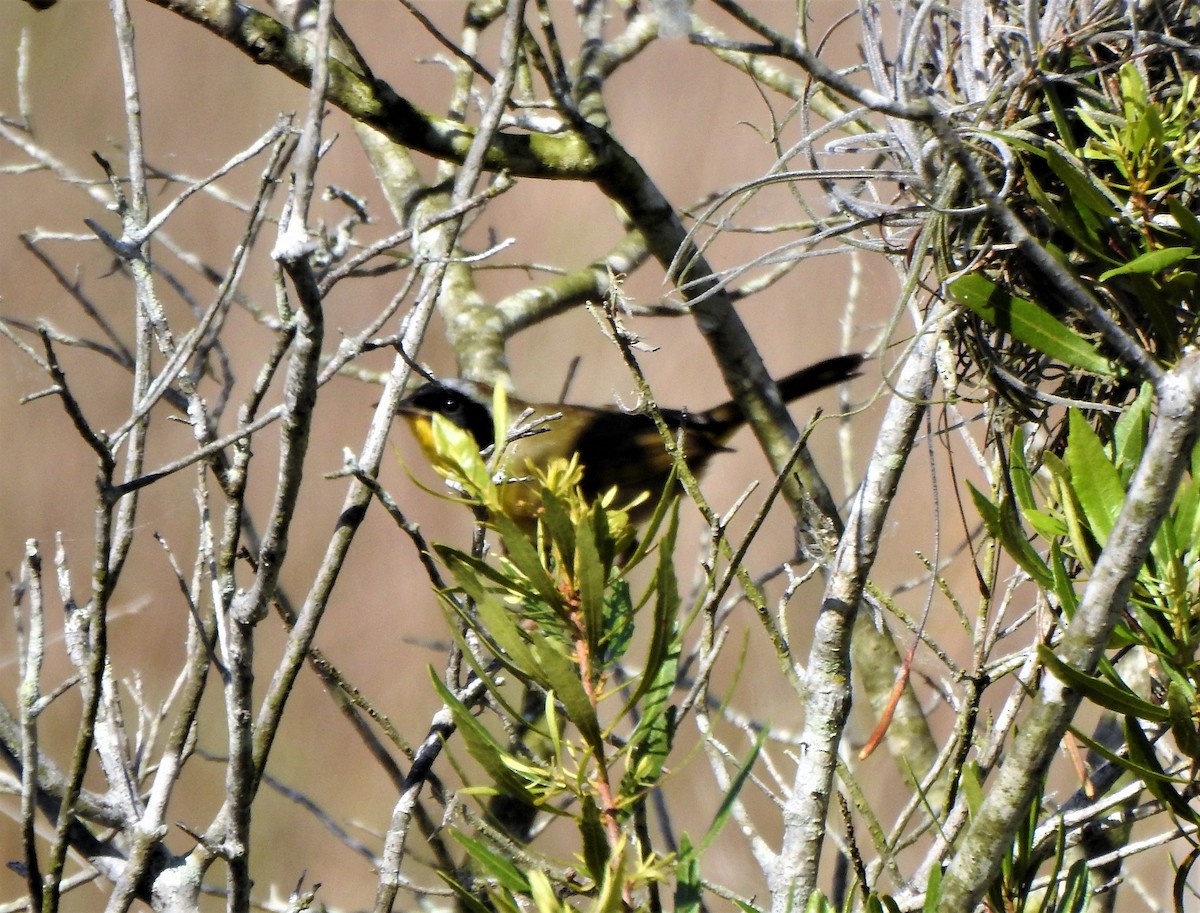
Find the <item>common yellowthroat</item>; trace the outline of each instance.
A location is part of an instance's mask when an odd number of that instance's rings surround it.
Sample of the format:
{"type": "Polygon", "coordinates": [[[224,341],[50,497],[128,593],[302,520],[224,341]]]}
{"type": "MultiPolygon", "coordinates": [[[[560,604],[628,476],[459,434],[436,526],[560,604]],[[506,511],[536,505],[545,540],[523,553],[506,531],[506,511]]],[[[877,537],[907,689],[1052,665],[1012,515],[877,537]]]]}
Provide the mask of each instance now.
{"type": "MultiPolygon", "coordinates": [[[[551,460],[577,454],[582,468],[581,490],[590,500],[616,486],[619,504],[629,503],[644,492],[660,493],[665,485],[673,462],[651,415],[575,404],[531,403],[509,396],[509,411],[516,416],[527,410],[530,423],[541,421],[538,432],[506,443],[500,471],[511,481],[504,489],[505,509],[514,519],[533,521],[539,506],[536,486],[524,483],[532,468],[544,468],[551,460]]],[[[439,414],[471,435],[482,451],[495,445],[491,388],[458,378],[427,382],[401,401],[397,410],[408,422],[427,457],[434,458],[430,421],[433,414],[439,414]]],[[[746,420],[737,403],[731,401],[699,413],[663,408],[664,423],[678,436],[681,429],[686,464],[693,473],[700,473],[715,454],[728,450],[724,445],[746,420]]],[[[858,375],[864,356],[854,354],[825,359],[778,380],[777,387],[786,403],[858,375]]]]}

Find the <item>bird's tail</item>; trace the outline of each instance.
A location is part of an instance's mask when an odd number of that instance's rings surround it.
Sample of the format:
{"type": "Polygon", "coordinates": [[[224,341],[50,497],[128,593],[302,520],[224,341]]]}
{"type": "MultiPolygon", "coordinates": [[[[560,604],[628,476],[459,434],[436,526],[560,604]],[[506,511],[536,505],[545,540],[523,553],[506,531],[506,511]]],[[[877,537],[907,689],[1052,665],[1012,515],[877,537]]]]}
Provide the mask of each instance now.
{"type": "MultiPolygon", "coordinates": [[[[832,357],[818,362],[801,369],[778,380],[777,385],[784,402],[790,402],[830,386],[843,382],[859,375],[865,356],[860,353],[832,357]]],[[[736,402],[730,401],[707,411],[695,417],[711,430],[716,439],[723,440],[734,432],[745,420],[736,402]]]]}
{"type": "Polygon", "coordinates": [[[859,375],[865,356],[860,353],[832,357],[803,368],[777,381],[777,385],[784,402],[789,402],[859,375]]]}

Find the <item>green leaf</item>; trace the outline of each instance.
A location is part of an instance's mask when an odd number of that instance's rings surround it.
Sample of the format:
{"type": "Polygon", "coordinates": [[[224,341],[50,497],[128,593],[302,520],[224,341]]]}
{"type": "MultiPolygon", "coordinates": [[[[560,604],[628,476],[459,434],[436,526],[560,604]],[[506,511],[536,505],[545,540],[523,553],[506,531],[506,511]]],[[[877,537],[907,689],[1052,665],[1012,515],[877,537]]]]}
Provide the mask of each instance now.
{"type": "Polygon", "coordinates": [[[1200,816],[1192,808],[1189,801],[1176,789],[1170,777],[1162,770],[1153,747],[1137,720],[1126,716],[1125,721],[1126,744],[1130,760],[1142,767],[1157,771],[1158,775],[1143,778],[1148,790],[1178,817],[1193,824],[1200,824],[1200,816]]]}
{"type": "Polygon", "coordinates": [[[502,515],[495,515],[492,521],[504,544],[508,559],[513,565],[529,582],[537,594],[545,603],[548,608],[560,613],[564,611],[562,596],[557,586],[546,570],[534,544],[526,534],[509,517],[502,515]]]}
{"type": "Polygon", "coordinates": [[[1047,162],[1056,175],[1066,187],[1071,201],[1079,208],[1080,204],[1102,219],[1110,219],[1121,215],[1121,206],[1119,202],[1105,193],[1103,188],[1083,162],[1071,158],[1059,147],[1053,144],[1048,144],[1045,149],[1047,162]]]}
{"type": "Polygon", "coordinates": [[[470,755],[478,762],[501,791],[530,805],[536,804],[524,781],[514,773],[503,761],[507,753],[463,703],[451,692],[430,666],[429,673],[438,694],[449,710],[470,755]]]}
{"type": "Polygon", "coordinates": [[[1172,194],[1167,196],[1167,201],[1171,214],[1187,237],[1200,245],[1200,220],[1180,201],[1176,195],[1172,194]]]}
{"type": "Polygon", "coordinates": [[[539,869],[531,869],[528,875],[531,887],[530,894],[538,913],[564,913],[566,907],[558,898],[547,874],[539,869]]]}
{"type": "Polygon", "coordinates": [[[1054,481],[1063,522],[1075,557],[1079,559],[1086,570],[1090,571],[1094,564],[1093,556],[1094,544],[1086,527],[1086,522],[1071,483],[1071,473],[1065,462],[1055,454],[1047,452],[1043,456],[1044,466],[1054,481]]]}
{"type": "Polygon", "coordinates": [[[529,894],[530,888],[528,880],[512,862],[494,851],[480,841],[470,837],[458,830],[452,828],[449,833],[466,851],[473,861],[483,870],[509,891],[525,894],[529,894]]]}
{"type": "Polygon", "coordinates": [[[1189,551],[1194,550],[1200,543],[1200,478],[1194,478],[1182,486],[1177,496],[1173,511],[1173,521],[1179,538],[1190,545],[1189,551]]]}
{"type": "Polygon", "coordinates": [[[1068,445],[1064,457],[1071,474],[1072,490],[1083,512],[1088,530],[1102,548],[1107,542],[1125,498],[1125,486],[1099,438],[1079,410],[1071,409],[1069,415],[1069,428],[1068,445]]]}
{"type": "MultiPolygon", "coordinates": [[[[658,563],[656,568],[654,588],[656,593],[651,638],[643,673],[640,680],[618,718],[622,717],[640,700],[651,686],[660,686],[660,672],[676,639],[677,629],[676,623],[680,602],[677,577],[673,561],[674,547],[678,529],[678,500],[676,498],[667,531],[660,545],[658,563]]],[[[667,688],[674,686],[674,669],[670,670],[671,680],[667,688]]]]}
{"type": "Polygon", "coordinates": [[[1067,365],[1104,376],[1113,377],[1118,373],[1113,363],[1088,342],[1032,301],[1009,294],[979,273],[968,273],[950,283],[949,290],[953,297],[985,321],[1048,356],[1067,365]]]}
{"type": "Polygon", "coordinates": [[[589,913],[625,913],[629,909],[625,904],[623,898],[623,888],[625,884],[625,854],[619,850],[614,853],[612,861],[606,868],[605,875],[599,892],[589,909],[589,913]]]}
{"type": "MultiPolygon", "coordinates": [[[[1165,774],[1157,764],[1150,766],[1143,765],[1117,752],[1094,739],[1088,734],[1073,726],[1070,731],[1089,751],[1121,769],[1128,772],[1132,776],[1147,781],[1154,779],[1166,778],[1165,774]]],[[[1176,782],[1183,782],[1177,779],[1176,782]]]]}
{"type": "Polygon", "coordinates": [[[600,728],[595,709],[588,697],[579,676],[579,666],[559,651],[557,644],[547,640],[530,643],[531,651],[548,685],[562,703],[568,718],[576,727],[585,740],[594,751],[599,751],[602,743],[600,728]]]}
{"type": "Polygon", "coordinates": [[[585,866],[591,878],[596,884],[600,884],[604,878],[609,859],[609,847],[607,837],[598,808],[592,796],[586,794],[582,801],[579,822],[585,866]]]}
{"type": "Polygon", "coordinates": [[[804,909],[804,913],[837,913],[836,909],[833,905],[819,889],[810,895],[804,909]]]}
{"type": "Polygon", "coordinates": [[[457,882],[446,872],[438,870],[437,875],[443,879],[454,892],[459,900],[464,904],[464,909],[470,913],[495,913],[470,891],[457,882]]]}
{"type": "Polygon", "coordinates": [[[656,784],[661,776],[671,749],[677,725],[676,708],[668,703],[674,688],[678,654],[672,654],[672,660],[662,666],[652,688],[647,693],[649,698],[642,710],[642,716],[629,739],[633,761],[630,775],[634,782],[629,785],[629,791],[639,790],[656,784]]]}
{"type": "Polygon", "coordinates": [[[1028,540],[1016,514],[1011,501],[1004,499],[996,506],[983,493],[968,483],[976,508],[989,532],[998,539],[1008,554],[1041,586],[1049,588],[1054,584],[1054,578],[1052,572],[1028,540]]]}
{"type": "Polygon", "coordinates": [[[964,766],[960,781],[960,787],[967,802],[968,809],[972,817],[977,814],[983,802],[982,780],[980,773],[978,762],[970,759],[964,766]]]}
{"type": "Polygon", "coordinates": [[[1166,247],[1147,252],[1120,266],[1107,270],[1099,276],[1099,282],[1105,282],[1115,276],[1127,274],[1151,274],[1158,273],[1195,254],[1195,250],[1190,247],[1166,247]]]}
{"type": "Polygon", "coordinates": [[[597,504],[579,518],[575,531],[576,553],[573,572],[579,588],[580,607],[582,612],[588,652],[592,657],[599,658],[600,644],[603,632],[605,584],[608,576],[608,568],[603,564],[597,545],[592,516],[592,511],[603,511],[602,507],[597,504]]]}
{"type": "Polygon", "coordinates": [[[1177,864],[1172,886],[1173,910],[1180,911],[1185,910],[1185,896],[1193,896],[1194,888],[1189,884],[1190,874],[1200,856],[1200,847],[1196,847],[1186,855],[1182,861],[1177,864]]]}
{"type": "Polygon", "coordinates": [[[562,499],[544,486],[540,490],[542,511],[540,518],[543,529],[557,549],[565,566],[572,567],[575,560],[575,538],[574,529],[567,508],[562,499]]]}
{"type": "Polygon", "coordinates": [[[1074,583],[1067,570],[1061,545],[1056,541],[1051,543],[1050,554],[1050,564],[1054,577],[1052,588],[1067,619],[1073,618],[1079,602],[1079,597],[1076,591],[1074,583]]]}
{"type": "Polygon", "coordinates": [[[1038,658],[1063,684],[1083,695],[1093,702],[1117,713],[1158,723],[1168,722],[1169,713],[1161,706],[1148,702],[1131,691],[1074,668],[1063,661],[1046,644],[1039,644],[1038,649],[1038,658]]]}
{"type": "Polygon", "coordinates": [[[497,645],[503,654],[500,658],[520,676],[545,684],[538,665],[529,647],[525,632],[521,629],[522,617],[509,605],[498,599],[476,600],[476,610],[479,621],[478,629],[497,645]]]}
{"type": "Polygon", "coordinates": [[[935,913],[941,898],[941,886],[944,873],[940,865],[936,864],[930,868],[926,889],[925,900],[922,909],[924,913],[935,913]]]}
{"type": "Polygon", "coordinates": [[[493,486],[490,473],[479,452],[479,445],[469,433],[454,424],[444,416],[434,413],[431,417],[431,433],[434,450],[444,462],[442,469],[450,470],[465,486],[471,495],[486,501],[486,494],[493,486]]]}
{"type": "Polygon", "coordinates": [[[744,913],[762,913],[764,912],[750,904],[735,898],[733,901],[736,906],[744,913]]]}
{"type": "Polygon", "coordinates": [[[526,580],[506,575],[492,565],[454,547],[435,543],[433,547],[436,554],[451,573],[459,587],[471,598],[479,602],[491,593],[484,585],[485,580],[493,583],[515,596],[532,599],[537,597],[537,593],[529,587],[526,580]]]}
{"type": "Polygon", "coordinates": [[[1032,477],[1026,462],[1025,451],[1025,431],[1019,425],[1013,434],[1009,448],[1010,483],[1018,508],[1024,513],[1037,508],[1033,492],[1032,477]]]}
{"type": "Polygon", "coordinates": [[[633,553],[625,563],[624,570],[627,572],[641,562],[655,543],[658,531],[664,519],[669,515],[668,511],[676,509],[679,499],[677,481],[677,466],[673,464],[669,473],[667,482],[661,494],[650,519],[644,527],[642,537],[633,553]]]}
{"type": "Polygon", "coordinates": [[[674,895],[674,913],[697,913],[701,910],[702,890],[699,859],[691,844],[688,834],[682,833],[680,839],[677,864],[675,868],[676,884],[674,895]]]}
{"type": "Polygon", "coordinates": [[[1200,736],[1193,713],[1192,704],[1186,692],[1178,682],[1173,681],[1168,685],[1167,696],[1167,704],[1169,709],[1171,730],[1180,751],[1192,759],[1200,758],[1200,736]]]}
{"type": "Polygon", "coordinates": [[[1135,401],[1123,411],[1113,430],[1117,469],[1126,483],[1131,478],[1145,451],[1150,415],[1154,400],[1153,385],[1144,382],[1135,401]]]}
{"type": "Polygon", "coordinates": [[[602,642],[602,660],[606,667],[610,667],[621,660],[632,642],[635,631],[634,619],[636,610],[634,606],[628,581],[621,576],[611,582],[606,591],[602,642]]]}
{"type": "Polygon", "coordinates": [[[702,852],[709,847],[717,837],[727,821],[739,794],[746,782],[768,734],[765,726],[758,734],[748,756],[739,767],[706,833],[698,845],[698,852],[702,852]]]}
{"type": "Polygon", "coordinates": [[[494,457],[498,456],[509,435],[509,416],[506,379],[502,376],[493,387],[492,405],[493,435],[493,441],[499,443],[500,447],[495,448],[494,457]]]}

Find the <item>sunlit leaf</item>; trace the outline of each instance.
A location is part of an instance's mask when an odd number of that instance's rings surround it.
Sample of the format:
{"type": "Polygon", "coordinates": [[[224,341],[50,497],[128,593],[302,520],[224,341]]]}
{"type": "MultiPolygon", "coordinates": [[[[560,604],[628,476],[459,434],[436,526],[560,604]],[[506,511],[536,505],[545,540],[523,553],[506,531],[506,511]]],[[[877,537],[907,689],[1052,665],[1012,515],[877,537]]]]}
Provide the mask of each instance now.
{"type": "Polygon", "coordinates": [[[609,859],[609,848],[608,841],[599,810],[593,798],[587,794],[582,801],[579,822],[585,866],[592,880],[598,884],[604,879],[609,859]]]}
{"type": "Polygon", "coordinates": [[[702,890],[699,859],[692,846],[689,836],[685,833],[680,836],[677,864],[675,868],[676,882],[673,906],[675,913],[697,913],[701,910],[702,890]]]}
{"type": "Polygon", "coordinates": [[[1054,583],[1053,573],[1028,540],[1017,517],[1011,501],[1006,499],[995,505],[981,492],[973,486],[969,486],[973,500],[982,520],[990,533],[998,539],[1005,550],[1040,586],[1049,587],[1054,583]]]}
{"type": "Polygon", "coordinates": [[[1069,415],[1069,435],[1065,461],[1070,470],[1073,492],[1084,514],[1089,532],[1102,547],[1108,540],[1125,498],[1125,486],[1100,440],[1080,411],[1072,409],[1069,415]]]}
{"type": "Polygon", "coordinates": [[[601,733],[595,709],[588,697],[580,678],[580,668],[576,663],[560,652],[556,644],[548,641],[530,643],[531,651],[545,679],[565,708],[567,717],[594,750],[598,750],[601,744],[601,733]]]}
{"type": "Polygon", "coordinates": [[[428,672],[438,694],[449,710],[469,753],[484,769],[487,774],[501,791],[530,805],[535,804],[534,798],[527,789],[525,782],[504,763],[504,758],[507,753],[463,703],[447,688],[431,667],[428,672]]]}
{"type": "Polygon", "coordinates": [[[1115,366],[1090,343],[1032,301],[1009,294],[981,274],[969,272],[950,283],[949,290],[955,299],[978,315],[981,319],[1048,356],[1067,365],[1111,378],[1117,374],[1115,366]]]}
{"type": "Polygon", "coordinates": [[[470,837],[456,829],[450,829],[450,835],[463,847],[474,862],[487,874],[508,890],[518,893],[528,894],[530,889],[528,880],[511,861],[497,853],[480,841],[470,837]]]}
{"type": "Polygon", "coordinates": [[[591,519],[592,511],[602,510],[595,504],[592,509],[580,518],[575,530],[576,549],[574,567],[574,576],[577,583],[588,651],[594,656],[599,654],[603,628],[605,586],[609,570],[602,560],[597,545],[594,525],[591,519]]]}
{"type": "Polygon", "coordinates": [[[1152,274],[1160,272],[1189,257],[1196,253],[1194,249],[1189,247],[1166,247],[1147,252],[1122,265],[1103,272],[1099,277],[1099,281],[1103,282],[1115,276],[1127,274],[1152,274]]]}
{"type": "Polygon", "coordinates": [[[1095,703],[1120,714],[1160,723],[1168,721],[1169,715],[1165,708],[1147,701],[1127,689],[1120,688],[1100,678],[1090,675],[1067,664],[1044,643],[1038,646],[1038,659],[1064,684],[1095,703]]]}
{"type": "Polygon", "coordinates": [[[1061,180],[1068,190],[1071,201],[1078,206],[1082,205],[1093,214],[1102,219],[1109,219],[1121,215],[1121,204],[1116,198],[1111,196],[1083,162],[1071,158],[1060,148],[1053,144],[1047,144],[1045,151],[1045,158],[1057,177],[1061,180]]]}

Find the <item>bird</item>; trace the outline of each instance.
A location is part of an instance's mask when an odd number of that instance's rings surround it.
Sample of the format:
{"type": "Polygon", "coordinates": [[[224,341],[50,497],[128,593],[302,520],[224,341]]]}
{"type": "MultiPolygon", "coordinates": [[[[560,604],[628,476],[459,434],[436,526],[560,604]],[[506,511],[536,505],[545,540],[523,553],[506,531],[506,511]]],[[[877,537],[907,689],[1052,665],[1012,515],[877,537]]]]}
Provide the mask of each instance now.
{"type": "MultiPolygon", "coordinates": [[[[634,520],[653,509],[653,503],[645,504],[644,494],[660,495],[668,482],[673,460],[650,413],[566,403],[532,403],[508,395],[509,413],[523,416],[523,424],[536,430],[505,443],[499,467],[502,478],[509,480],[502,490],[503,509],[510,518],[522,523],[535,522],[540,506],[538,484],[531,479],[534,470],[543,470],[555,459],[577,457],[582,471],[581,492],[590,502],[615,487],[618,505],[643,500],[642,509],[630,511],[634,520]]],[[[485,384],[457,378],[430,379],[400,401],[396,412],[406,420],[427,458],[437,462],[430,421],[436,413],[469,434],[482,453],[496,444],[492,409],[493,389],[485,384]]],[[[747,420],[733,400],[697,413],[679,409],[661,409],[662,419],[677,439],[682,431],[683,458],[693,474],[700,475],[714,456],[730,449],[724,445],[747,420]]],[[[776,381],[783,402],[789,402],[860,375],[864,354],[847,354],[824,359],[776,381]]]]}

